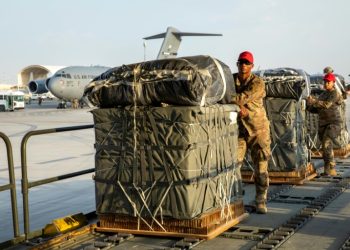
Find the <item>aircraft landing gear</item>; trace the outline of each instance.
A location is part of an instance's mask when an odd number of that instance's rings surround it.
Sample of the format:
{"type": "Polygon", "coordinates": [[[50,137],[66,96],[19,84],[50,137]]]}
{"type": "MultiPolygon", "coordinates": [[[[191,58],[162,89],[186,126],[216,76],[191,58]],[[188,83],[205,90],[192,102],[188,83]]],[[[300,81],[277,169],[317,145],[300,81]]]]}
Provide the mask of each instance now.
{"type": "Polygon", "coordinates": [[[58,105],[57,109],[66,109],[67,107],[66,102],[62,101],[58,104],[58,105]]]}

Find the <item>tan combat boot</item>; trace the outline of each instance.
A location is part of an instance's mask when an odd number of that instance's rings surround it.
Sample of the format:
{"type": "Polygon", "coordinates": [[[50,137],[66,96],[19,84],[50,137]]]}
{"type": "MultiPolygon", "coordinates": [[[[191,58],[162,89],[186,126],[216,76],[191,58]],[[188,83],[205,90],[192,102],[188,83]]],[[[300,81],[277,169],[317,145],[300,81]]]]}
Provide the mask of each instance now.
{"type": "Polygon", "coordinates": [[[332,176],[337,176],[337,173],[335,168],[336,164],[335,162],[331,162],[330,164],[329,171],[329,175],[332,176]]]}
{"type": "Polygon", "coordinates": [[[331,162],[328,166],[328,164],[324,166],[324,173],[320,174],[323,176],[337,176],[337,173],[335,167],[336,164],[331,162]]]}
{"type": "Polygon", "coordinates": [[[335,168],[333,167],[331,167],[328,172],[330,176],[337,176],[337,173],[335,168]]]}
{"type": "Polygon", "coordinates": [[[330,167],[326,165],[324,167],[324,172],[319,175],[323,176],[328,176],[329,175],[330,167]]]}
{"type": "Polygon", "coordinates": [[[265,202],[256,202],[256,213],[259,214],[265,214],[267,213],[267,209],[266,204],[265,202]]]}

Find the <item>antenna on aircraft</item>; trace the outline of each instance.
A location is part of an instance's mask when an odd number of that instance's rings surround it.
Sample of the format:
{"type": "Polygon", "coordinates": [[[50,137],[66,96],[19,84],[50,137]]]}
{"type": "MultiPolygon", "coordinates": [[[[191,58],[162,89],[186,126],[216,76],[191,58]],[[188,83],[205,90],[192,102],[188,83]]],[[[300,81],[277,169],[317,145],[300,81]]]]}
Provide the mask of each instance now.
{"type": "Polygon", "coordinates": [[[204,33],[182,32],[172,27],[168,27],[166,32],[164,33],[159,34],[143,38],[145,40],[149,40],[153,39],[164,38],[162,45],[158,54],[157,59],[173,58],[177,56],[177,52],[179,48],[181,41],[181,37],[186,36],[222,36],[222,34],[204,33]]]}

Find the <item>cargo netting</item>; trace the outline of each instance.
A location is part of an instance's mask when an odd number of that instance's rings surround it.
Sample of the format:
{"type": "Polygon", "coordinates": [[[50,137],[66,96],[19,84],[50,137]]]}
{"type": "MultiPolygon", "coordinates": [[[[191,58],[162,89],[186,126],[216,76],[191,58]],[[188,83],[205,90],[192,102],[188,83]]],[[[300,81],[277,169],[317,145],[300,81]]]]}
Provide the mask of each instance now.
{"type": "Polygon", "coordinates": [[[126,107],[106,109],[96,109],[92,111],[94,118],[96,142],[96,171],[95,175],[96,205],[97,213],[101,215],[108,214],[126,215],[137,218],[139,222],[145,223],[150,231],[155,226],[162,228],[163,218],[186,219],[193,219],[213,210],[221,209],[223,216],[230,216],[228,207],[234,202],[241,198],[242,191],[241,186],[240,171],[236,168],[237,154],[237,106],[216,104],[208,107],[191,106],[139,107],[130,106],[126,107]]]}
{"type": "Polygon", "coordinates": [[[234,93],[234,87],[232,74],[228,66],[216,59],[209,56],[194,56],[190,57],[177,58],[149,61],[112,68],[94,79],[85,89],[84,96],[86,96],[92,104],[101,108],[111,108],[121,106],[133,105],[142,106],[156,106],[162,103],[174,105],[195,106],[206,106],[215,104],[224,98],[225,94],[232,92],[234,93]]]}
{"type": "MultiPolygon", "coordinates": [[[[270,122],[271,144],[271,156],[269,163],[268,170],[272,172],[286,172],[299,171],[307,167],[310,161],[309,152],[307,146],[307,140],[305,114],[306,104],[303,98],[309,95],[310,89],[310,83],[308,74],[304,70],[289,68],[278,68],[272,69],[262,70],[255,73],[264,79],[266,87],[266,97],[264,101],[267,115],[270,122]]],[[[246,157],[243,170],[253,170],[252,163],[249,157],[246,157]]]]}

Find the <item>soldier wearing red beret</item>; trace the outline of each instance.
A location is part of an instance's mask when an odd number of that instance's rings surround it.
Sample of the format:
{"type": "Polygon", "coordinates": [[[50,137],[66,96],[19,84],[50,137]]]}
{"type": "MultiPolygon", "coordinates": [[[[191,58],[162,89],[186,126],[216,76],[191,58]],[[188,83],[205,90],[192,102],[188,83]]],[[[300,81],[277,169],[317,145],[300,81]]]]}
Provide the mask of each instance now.
{"type": "Polygon", "coordinates": [[[254,172],[254,180],[256,188],[256,205],[257,213],[261,213],[263,214],[267,212],[266,202],[267,198],[267,192],[269,184],[268,167],[268,160],[271,154],[270,145],[271,144],[269,123],[263,103],[263,100],[266,94],[264,81],[259,77],[251,72],[254,65],[254,59],[252,54],[248,51],[243,51],[239,56],[237,63],[238,73],[233,74],[236,92],[236,94],[232,97],[231,102],[239,105],[240,109],[238,124],[239,126],[239,137],[238,141],[239,145],[238,152],[238,161],[243,162],[248,147],[249,148],[253,162],[254,172]]]}
{"type": "Polygon", "coordinates": [[[336,79],[333,73],[328,73],[323,77],[324,83],[324,92],[317,98],[313,96],[309,96],[307,100],[308,107],[315,109],[319,116],[319,126],[318,131],[319,137],[322,143],[322,147],[324,164],[324,171],[323,175],[337,176],[337,173],[335,167],[336,164],[334,159],[333,144],[333,138],[336,138],[340,134],[341,130],[341,124],[342,122],[340,105],[342,104],[343,100],[342,96],[335,88],[335,83],[336,79]]]}

